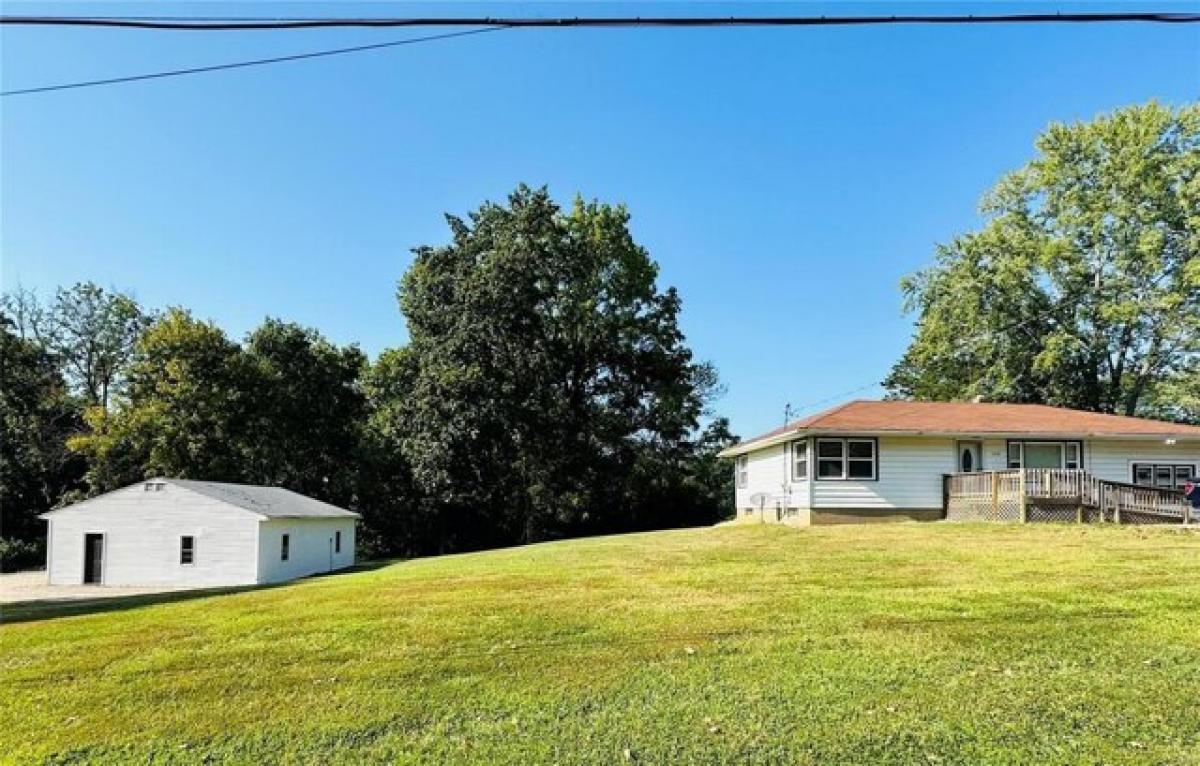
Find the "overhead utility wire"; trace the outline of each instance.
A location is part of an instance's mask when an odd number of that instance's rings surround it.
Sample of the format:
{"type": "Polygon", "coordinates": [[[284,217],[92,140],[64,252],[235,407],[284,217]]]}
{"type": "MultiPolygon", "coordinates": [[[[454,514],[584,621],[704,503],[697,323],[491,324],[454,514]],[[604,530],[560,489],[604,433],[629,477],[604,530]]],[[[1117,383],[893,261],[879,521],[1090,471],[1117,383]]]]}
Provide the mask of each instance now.
{"type": "Polygon", "coordinates": [[[2,91],[0,97],[4,97],[109,85],[203,73],[347,54],[441,40],[502,30],[507,27],[486,27],[476,29],[356,46],[229,63],[86,81],[2,91]]]}
{"type": "Polygon", "coordinates": [[[382,28],[400,27],[451,26],[532,27],[539,28],[618,27],[839,26],[914,24],[1080,23],[1117,22],[1188,23],[1200,22],[1200,13],[1134,12],[1109,12],[1105,13],[1028,13],[994,14],[822,16],[810,16],[596,17],[506,18],[480,17],[431,17],[266,19],[215,20],[203,17],[110,17],[0,16],[0,24],[17,25],[102,27],[157,30],[204,31],[277,30],[346,27],[382,28]]]}

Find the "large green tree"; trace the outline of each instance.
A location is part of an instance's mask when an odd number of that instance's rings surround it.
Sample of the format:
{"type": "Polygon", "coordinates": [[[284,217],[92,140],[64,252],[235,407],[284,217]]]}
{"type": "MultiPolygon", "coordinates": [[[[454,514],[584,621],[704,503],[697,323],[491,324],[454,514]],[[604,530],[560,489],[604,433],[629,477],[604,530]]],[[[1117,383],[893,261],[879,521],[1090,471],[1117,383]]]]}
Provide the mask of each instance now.
{"type": "Polygon", "coordinates": [[[456,509],[452,534],[469,535],[458,546],[534,540],[609,526],[614,518],[628,517],[631,483],[646,450],[670,452],[691,436],[716,377],[710,367],[696,362],[678,326],[680,302],[674,289],[659,290],[656,265],[632,237],[625,208],[579,201],[564,212],[544,190],[519,187],[505,205],[485,204],[467,219],[448,218],[454,239],[448,246],[420,248],[398,291],[401,307],[408,321],[414,369],[410,393],[402,405],[403,449],[418,484],[437,503],[456,509]]]}
{"type": "Polygon", "coordinates": [[[72,440],[73,447],[90,458],[89,481],[93,492],[106,491],[153,475],[239,482],[245,475],[246,462],[245,443],[253,434],[257,384],[254,366],[242,349],[214,324],[198,320],[182,309],[170,309],[141,336],[128,371],[128,383],[117,406],[111,412],[95,407],[88,414],[91,431],[72,440]]]}
{"type": "Polygon", "coordinates": [[[912,344],[884,382],[893,395],[922,399],[984,399],[1051,403],[1099,411],[1135,414],[1150,412],[1186,419],[1200,414],[1162,400],[1200,376],[1200,104],[1173,109],[1152,103],[1121,109],[1088,123],[1054,124],[1036,140],[1037,155],[1023,167],[1005,177],[983,200],[984,226],[939,248],[935,265],[903,280],[906,307],[919,316],[912,344]]]}
{"type": "Polygon", "coordinates": [[[44,525],[36,516],[54,507],[65,494],[79,487],[84,469],[83,460],[67,450],[66,439],[81,427],[81,408],[79,402],[71,396],[52,356],[36,343],[17,335],[10,319],[0,311],[0,513],[0,568],[35,563],[38,554],[34,543],[42,537],[44,525]],[[19,551],[22,556],[14,556],[11,551],[19,551]]]}
{"type": "Polygon", "coordinates": [[[279,485],[335,503],[354,503],[359,443],[365,405],[359,382],[366,360],[357,347],[337,348],[313,330],[270,319],[249,335],[244,347],[232,340],[216,325],[198,320],[182,309],[170,309],[141,336],[127,373],[128,383],[112,412],[96,407],[87,414],[94,431],[75,438],[71,445],[89,456],[92,491],[102,491],[153,475],[279,485]]]}
{"type": "Polygon", "coordinates": [[[360,543],[368,552],[383,554],[408,554],[439,553],[453,548],[447,532],[455,528],[452,508],[436,502],[417,486],[402,446],[409,431],[406,415],[416,376],[416,359],[410,348],[385,349],[366,371],[363,381],[367,412],[362,431],[358,467],[358,496],[364,527],[360,534],[360,543]]]}
{"type": "Polygon", "coordinates": [[[107,408],[112,395],[122,384],[124,372],[140,335],[153,320],[130,295],[105,289],[91,282],[80,282],[69,288],[59,288],[52,300],[43,304],[32,292],[19,289],[5,295],[3,301],[5,309],[12,318],[20,335],[35,341],[55,357],[67,379],[88,404],[107,408]]]}
{"type": "Polygon", "coordinates": [[[354,501],[360,431],[363,425],[365,401],[360,385],[367,359],[356,346],[338,348],[313,329],[269,318],[248,336],[244,349],[252,366],[250,384],[254,387],[245,393],[251,398],[253,429],[246,434],[244,477],[254,483],[283,486],[343,506],[354,501]]]}

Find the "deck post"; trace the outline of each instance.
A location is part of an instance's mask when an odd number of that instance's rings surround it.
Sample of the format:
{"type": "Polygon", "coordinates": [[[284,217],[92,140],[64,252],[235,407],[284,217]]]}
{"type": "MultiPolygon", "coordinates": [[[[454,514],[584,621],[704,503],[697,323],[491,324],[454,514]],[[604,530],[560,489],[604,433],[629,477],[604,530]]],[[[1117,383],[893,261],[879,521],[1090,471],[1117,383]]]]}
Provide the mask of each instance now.
{"type": "Polygon", "coordinates": [[[1028,523],[1026,472],[1024,466],[1018,470],[1018,494],[1020,523],[1028,523]]]}
{"type": "Polygon", "coordinates": [[[991,474],[991,495],[992,517],[999,518],[999,473],[994,471],[991,474]]]}
{"type": "Polygon", "coordinates": [[[950,502],[950,486],[952,478],[952,474],[943,474],[942,487],[943,518],[949,518],[950,502]]]}
{"type": "Polygon", "coordinates": [[[1123,490],[1117,487],[1115,494],[1116,499],[1114,505],[1114,524],[1121,525],[1121,510],[1122,498],[1124,494],[1123,490]]]}

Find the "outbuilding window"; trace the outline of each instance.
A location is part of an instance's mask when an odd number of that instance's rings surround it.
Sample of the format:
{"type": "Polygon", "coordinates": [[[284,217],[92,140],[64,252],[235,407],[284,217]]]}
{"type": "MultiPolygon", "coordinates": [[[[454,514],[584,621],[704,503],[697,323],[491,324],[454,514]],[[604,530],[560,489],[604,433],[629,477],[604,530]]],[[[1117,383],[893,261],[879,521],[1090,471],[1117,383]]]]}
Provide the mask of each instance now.
{"type": "Polygon", "coordinates": [[[180,565],[191,565],[194,563],[195,545],[194,536],[181,536],[180,541],[180,565]]]}
{"type": "Polygon", "coordinates": [[[735,468],[736,484],[738,488],[746,488],[748,485],[748,455],[741,455],[736,457],[735,462],[735,468]]]}
{"type": "Polygon", "coordinates": [[[289,559],[290,539],[290,534],[283,534],[281,538],[281,561],[286,561],[289,559]]]}
{"type": "Polygon", "coordinates": [[[334,547],[334,553],[341,553],[341,530],[335,530],[334,547]]]}
{"type": "Polygon", "coordinates": [[[792,477],[793,481],[798,481],[807,480],[808,476],[808,444],[806,440],[795,441],[791,443],[792,455],[792,477]]]}
{"type": "Polygon", "coordinates": [[[876,468],[877,446],[875,439],[865,438],[818,438],[817,443],[817,480],[875,480],[877,476],[876,468]]]}

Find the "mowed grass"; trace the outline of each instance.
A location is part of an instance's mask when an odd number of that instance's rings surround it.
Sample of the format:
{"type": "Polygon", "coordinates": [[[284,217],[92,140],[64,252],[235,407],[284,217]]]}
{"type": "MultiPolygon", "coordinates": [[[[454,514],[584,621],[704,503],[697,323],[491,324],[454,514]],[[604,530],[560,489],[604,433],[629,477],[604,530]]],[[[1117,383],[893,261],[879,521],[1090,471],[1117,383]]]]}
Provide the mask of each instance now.
{"type": "Polygon", "coordinates": [[[748,526],[617,536],[415,561],[279,587],[98,613],[0,625],[0,757],[12,762],[399,763],[1200,763],[1200,535],[1180,530],[1099,527],[908,524],[806,529],[748,526]]]}

